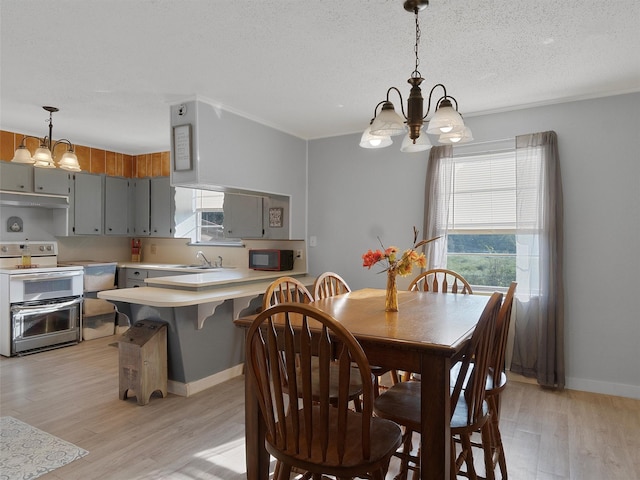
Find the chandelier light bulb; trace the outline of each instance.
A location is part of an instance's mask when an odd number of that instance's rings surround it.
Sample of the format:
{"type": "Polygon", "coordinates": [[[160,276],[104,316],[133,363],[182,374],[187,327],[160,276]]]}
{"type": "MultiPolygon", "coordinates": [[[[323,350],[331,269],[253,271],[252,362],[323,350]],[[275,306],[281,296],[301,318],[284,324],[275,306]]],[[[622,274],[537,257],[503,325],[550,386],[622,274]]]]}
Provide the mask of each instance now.
{"type": "Polygon", "coordinates": [[[440,135],[438,141],[443,144],[451,144],[466,143],[472,141],[473,137],[470,128],[465,126],[463,130],[444,134],[440,135]]]}
{"type": "Polygon", "coordinates": [[[363,148],[367,148],[371,149],[387,147],[393,143],[392,139],[388,136],[384,136],[374,135],[371,134],[371,125],[369,125],[363,133],[360,141],[359,146],[363,148]]]}

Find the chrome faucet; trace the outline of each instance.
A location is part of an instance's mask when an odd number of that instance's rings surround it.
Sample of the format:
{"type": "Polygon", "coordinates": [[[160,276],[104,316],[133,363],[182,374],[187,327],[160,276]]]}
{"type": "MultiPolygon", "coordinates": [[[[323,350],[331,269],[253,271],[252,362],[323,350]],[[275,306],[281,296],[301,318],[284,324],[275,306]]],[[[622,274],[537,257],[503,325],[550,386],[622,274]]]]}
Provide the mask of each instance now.
{"type": "Polygon", "coordinates": [[[202,261],[202,265],[205,266],[212,267],[212,265],[211,263],[206,257],[202,251],[198,251],[196,254],[196,259],[198,259],[202,261]]]}
{"type": "Polygon", "coordinates": [[[223,258],[222,256],[218,256],[218,262],[216,262],[216,267],[222,268],[223,266],[223,258]]]}

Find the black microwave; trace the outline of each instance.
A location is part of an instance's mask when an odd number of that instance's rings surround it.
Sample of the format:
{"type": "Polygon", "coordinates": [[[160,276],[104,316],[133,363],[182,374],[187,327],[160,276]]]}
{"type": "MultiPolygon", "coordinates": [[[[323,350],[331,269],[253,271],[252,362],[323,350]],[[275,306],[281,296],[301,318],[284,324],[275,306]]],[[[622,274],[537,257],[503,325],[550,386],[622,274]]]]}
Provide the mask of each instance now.
{"type": "Polygon", "coordinates": [[[293,250],[267,249],[257,249],[253,250],[249,250],[249,268],[256,270],[280,271],[293,270],[294,259],[293,250]]]}

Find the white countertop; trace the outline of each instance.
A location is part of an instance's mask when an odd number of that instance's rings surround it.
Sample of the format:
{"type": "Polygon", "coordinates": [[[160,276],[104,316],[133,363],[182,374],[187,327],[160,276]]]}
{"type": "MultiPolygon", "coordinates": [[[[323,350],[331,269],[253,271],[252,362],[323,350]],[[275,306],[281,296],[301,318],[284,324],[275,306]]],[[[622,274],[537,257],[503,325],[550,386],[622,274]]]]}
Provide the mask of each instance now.
{"type": "Polygon", "coordinates": [[[220,272],[191,274],[179,276],[160,277],[146,280],[165,286],[157,287],[152,286],[101,291],[96,295],[101,299],[159,307],[176,307],[196,305],[212,302],[219,302],[230,299],[255,296],[263,294],[273,279],[283,276],[294,276],[308,287],[312,285],[316,278],[303,273],[287,272],[257,272],[239,269],[239,270],[224,270],[220,272]]]}
{"type": "Polygon", "coordinates": [[[208,289],[212,287],[230,284],[268,280],[270,280],[284,276],[305,275],[304,271],[296,273],[292,271],[277,272],[269,271],[257,271],[246,269],[220,269],[217,270],[171,276],[147,278],[143,281],[149,286],[172,287],[177,289],[198,290],[208,289]]]}

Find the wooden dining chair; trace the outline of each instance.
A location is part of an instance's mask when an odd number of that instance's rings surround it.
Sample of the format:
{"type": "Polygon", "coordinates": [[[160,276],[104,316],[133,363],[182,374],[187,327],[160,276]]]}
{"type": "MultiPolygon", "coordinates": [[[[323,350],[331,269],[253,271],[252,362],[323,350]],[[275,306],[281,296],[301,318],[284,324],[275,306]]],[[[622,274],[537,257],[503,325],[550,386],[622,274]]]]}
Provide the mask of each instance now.
{"type": "MultiPolygon", "coordinates": [[[[409,291],[426,291],[459,294],[473,294],[472,288],[466,279],[458,273],[452,270],[436,268],[425,271],[414,278],[411,282],[408,288],[409,291]]],[[[407,372],[397,372],[395,376],[404,382],[410,379],[419,380],[421,375],[415,373],[407,372]]]]}
{"type": "Polygon", "coordinates": [[[267,288],[264,295],[262,309],[264,310],[272,306],[285,302],[310,303],[314,300],[311,293],[302,282],[292,277],[284,276],[273,281],[267,288]]]}
{"type": "Polygon", "coordinates": [[[289,480],[292,469],[301,470],[317,478],[324,474],[342,478],[360,476],[381,480],[385,477],[391,456],[401,444],[401,430],[394,422],[373,416],[373,386],[370,369],[364,351],[351,333],[332,317],[310,305],[286,302],[276,305],[260,313],[249,328],[246,339],[247,373],[256,393],[260,411],[266,427],[265,448],[277,461],[274,479],[289,480]],[[363,412],[355,412],[348,408],[349,398],[348,390],[352,374],[358,375],[362,388],[363,412]],[[330,401],[329,392],[332,379],[331,366],[337,363],[338,396],[335,402],[330,401]],[[312,374],[316,361],[320,393],[317,399],[313,392],[315,379],[312,374]],[[356,370],[350,367],[353,362],[357,365],[356,370]]]}
{"type": "MultiPolygon", "coordinates": [[[[285,302],[289,302],[307,304],[313,302],[314,298],[307,288],[298,280],[292,277],[280,277],[272,282],[268,287],[264,295],[263,302],[263,310],[285,302]]],[[[356,411],[361,411],[361,401],[360,396],[362,392],[362,385],[358,380],[356,375],[353,375],[352,381],[349,387],[349,398],[354,404],[356,411]]],[[[329,396],[334,403],[338,395],[336,379],[330,383],[330,387],[329,396]]],[[[314,386],[314,395],[319,392],[318,377],[318,372],[315,366],[313,370],[314,386]]],[[[331,366],[331,374],[332,378],[338,378],[335,364],[331,366]]]]}
{"type": "Polygon", "coordinates": [[[512,309],[517,282],[512,282],[505,296],[497,318],[492,346],[486,385],[486,398],[489,408],[490,417],[489,422],[490,434],[489,443],[481,442],[472,442],[472,446],[481,448],[491,455],[491,466],[495,478],[496,466],[500,468],[501,479],[507,480],[508,476],[505,455],[499,426],[501,405],[501,395],[507,384],[506,366],[505,361],[508,335],[512,313],[512,309]]]}
{"type": "MultiPolygon", "coordinates": [[[[324,272],[315,279],[314,286],[314,298],[318,300],[340,294],[351,292],[351,289],[345,280],[339,275],[333,272],[324,272]]],[[[370,365],[372,373],[374,376],[374,393],[377,397],[379,393],[380,387],[380,377],[391,370],[374,365],[370,365]]],[[[397,376],[394,376],[395,372],[392,375],[393,384],[397,381],[397,376]]]]}
{"type": "Polygon", "coordinates": [[[316,300],[346,293],[351,292],[351,289],[343,278],[335,272],[324,272],[316,278],[313,289],[314,293],[314,297],[316,300]]]}
{"type": "MultiPolygon", "coordinates": [[[[462,466],[466,465],[466,475],[473,480],[478,478],[473,465],[473,456],[471,438],[473,432],[480,431],[484,442],[490,442],[491,431],[488,422],[490,415],[488,403],[485,399],[487,377],[496,322],[502,299],[502,293],[495,292],[490,298],[478,322],[471,338],[464,348],[460,362],[459,374],[451,391],[451,465],[452,479],[456,477],[462,466]],[[460,454],[456,455],[456,437],[462,446],[460,454]]],[[[401,460],[401,469],[397,478],[406,479],[409,469],[420,472],[419,457],[411,454],[411,441],[413,433],[421,430],[421,383],[416,381],[398,382],[374,401],[374,411],[377,416],[391,420],[405,427],[402,450],[397,453],[401,460]]],[[[490,452],[485,451],[484,456],[485,465],[491,465],[490,452]]],[[[493,480],[493,470],[488,467],[487,478],[493,480]]]]}
{"type": "Polygon", "coordinates": [[[447,293],[452,293],[473,294],[472,288],[466,279],[458,273],[452,270],[437,268],[428,270],[419,275],[412,280],[408,289],[411,291],[427,291],[447,293]]]}

